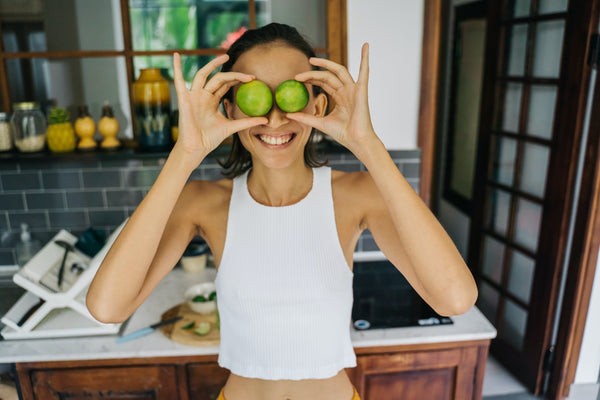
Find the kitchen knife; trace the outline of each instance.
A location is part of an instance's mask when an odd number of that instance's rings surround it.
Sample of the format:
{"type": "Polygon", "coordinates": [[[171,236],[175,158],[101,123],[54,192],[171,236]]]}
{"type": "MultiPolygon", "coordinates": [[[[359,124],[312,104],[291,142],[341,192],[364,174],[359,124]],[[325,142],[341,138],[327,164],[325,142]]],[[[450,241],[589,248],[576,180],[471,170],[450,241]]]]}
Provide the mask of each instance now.
{"type": "Polygon", "coordinates": [[[148,327],[140,329],[128,334],[121,337],[117,338],[116,343],[121,343],[138,338],[153,332],[156,328],[176,322],[183,318],[183,316],[180,316],[173,318],[153,324],[148,327]]]}

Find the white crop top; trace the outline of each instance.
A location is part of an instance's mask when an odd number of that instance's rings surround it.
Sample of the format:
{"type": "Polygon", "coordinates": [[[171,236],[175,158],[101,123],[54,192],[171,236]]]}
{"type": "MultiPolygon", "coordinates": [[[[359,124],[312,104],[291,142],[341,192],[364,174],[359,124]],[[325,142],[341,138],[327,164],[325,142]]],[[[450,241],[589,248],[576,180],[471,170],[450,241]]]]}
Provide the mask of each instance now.
{"type": "Polygon", "coordinates": [[[272,380],[287,379],[322,379],[334,376],[343,368],[356,366],[356,358],[350,338],[351,314],[353,299],[352,283],[353,275],[346,261],[339,242],[335,221],[331,184],[331,169],[327,167],[313,169],[313,186],[307,196],[299,202],[289,206],[275,207],[264,206],[254,200],[246,189],[248,172],[234,179],[229,211],[225,247],[215,282],[217,289],[217,300],[220,317],[221,339],[218,361],[219,365],[240,376],[272,380]]]}

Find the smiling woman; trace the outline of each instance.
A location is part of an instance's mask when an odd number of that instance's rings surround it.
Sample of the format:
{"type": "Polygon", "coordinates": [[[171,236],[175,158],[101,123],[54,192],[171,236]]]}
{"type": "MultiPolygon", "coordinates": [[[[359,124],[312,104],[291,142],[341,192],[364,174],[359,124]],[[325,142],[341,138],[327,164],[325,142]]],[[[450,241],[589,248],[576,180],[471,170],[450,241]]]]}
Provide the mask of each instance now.
{"type": "Polygon", "coordinates": [[[269,398],[304,400],[355,400],[359,397],[345,369],[358,366],[349,332],[352,308],[353,255],[360,233],[370,229],[380,249],[417,292],[439,315],[462,315],[472,307],[478,293],[472,276],[448,235],[402,175],[373,129],[368,105],[369,45],[362,46],[360,70],[356,82],[345,67],[329,60],[314,57],[314,52],[294,27],[275,23],[244,33],[224,55],[216,58],[198,71],[189,90],[184,81],[179,53],[174,55],[175,83],[180,114],[178,139],[154,185],[128,221],[98,270],[87,294],[87,307],[96,318],[105,322],[124,321],[143,303],[175,264],[194,235],[202,236],[211,249],[218,272],[215,280],[221,329],[218,365],[231,371],[219,399],[254,400],[269,398]],[[293,79],[307,86],[310,101],[300,112],[287,113],[275,103],[264,117],[247,117],[233,100],[241,85],[261,80],[273,93],[282,83],[293,79]],[[314,128],[323,132],[351,151],[369,171],[348,173],[309,163],[306,157],[314,128]],[[224,139],[234,134],[242,157],[231,158],[230,177],[215,181],[189,181],[190,174],[224,139]],[[327,112],[328,96],[336,104],[327,112]]]}

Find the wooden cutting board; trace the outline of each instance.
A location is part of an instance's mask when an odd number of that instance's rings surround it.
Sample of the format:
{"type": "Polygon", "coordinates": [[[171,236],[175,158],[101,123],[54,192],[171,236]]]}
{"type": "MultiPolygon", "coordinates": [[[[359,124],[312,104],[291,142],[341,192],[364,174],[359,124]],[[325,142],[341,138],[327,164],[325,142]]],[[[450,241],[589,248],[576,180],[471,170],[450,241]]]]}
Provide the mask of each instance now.
{"type": "Polygon", "coordinates": [[[217,320],[216,312],[208,314],[200,314],[191,310],[187,303],[183,303],[168,310],[161,315],[161,320],[165,320],[179,316],[183,316],[183,318],[175,323],[164,326],[159,328],[167,337],[176,342],[187,345],[200,346],[215,346],[220,344],[220,331],[215,324],[217,320]],[[195,333],[194,330],[200,322],[209,322],[211,325],[211,330],[207,335],[201,336],[195,333]],[[186,330],[181,328],[192,322],[196,323],[194,327],[186,330]]]}

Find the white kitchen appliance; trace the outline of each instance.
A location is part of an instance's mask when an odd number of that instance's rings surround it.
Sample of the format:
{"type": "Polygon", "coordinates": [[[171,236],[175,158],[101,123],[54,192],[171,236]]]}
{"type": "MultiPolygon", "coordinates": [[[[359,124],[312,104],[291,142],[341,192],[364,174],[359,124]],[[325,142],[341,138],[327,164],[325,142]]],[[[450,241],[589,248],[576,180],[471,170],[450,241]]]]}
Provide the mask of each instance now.
{"type": "Polygon", "coordinates": [[[13,281],[27,291],[0,320],[7,326],[0,332],[5,340],[82,336],[115,334],[119,332],[121,324],[105,324],[98,321],[89,313],[85,303],[88,288],[100,265],[125,223],[124,221],[110,236],[102,249],[92,259],[74,247],[77,237],[63,229],[50,241],[18,272],[13,277],[13,281]],[[56,243],[61,241],[69,243],[75,249],[66,252],[64,247],[56,243]],[[64,264],[61,285],[58,277],[61,264],[64,264]],[[87,266],[82,270],[79,266],[87,266]]]}

